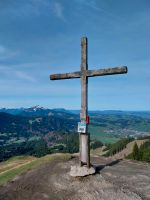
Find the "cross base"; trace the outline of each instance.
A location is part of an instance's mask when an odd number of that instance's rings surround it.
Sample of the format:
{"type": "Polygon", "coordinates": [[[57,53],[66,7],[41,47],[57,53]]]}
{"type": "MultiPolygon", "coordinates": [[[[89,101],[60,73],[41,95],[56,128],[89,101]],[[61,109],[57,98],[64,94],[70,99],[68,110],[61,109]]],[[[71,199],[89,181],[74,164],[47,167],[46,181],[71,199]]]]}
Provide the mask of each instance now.
{"type": "Polygon", "coordinates": [[[96,172],[95,168],[91,166],[89,169],[87,166],[81,166],[83,167],[77,166],[71,166],[70,175],[70,176],[75,177],[82,177],[90,175],[97,173],[96,172]]]}

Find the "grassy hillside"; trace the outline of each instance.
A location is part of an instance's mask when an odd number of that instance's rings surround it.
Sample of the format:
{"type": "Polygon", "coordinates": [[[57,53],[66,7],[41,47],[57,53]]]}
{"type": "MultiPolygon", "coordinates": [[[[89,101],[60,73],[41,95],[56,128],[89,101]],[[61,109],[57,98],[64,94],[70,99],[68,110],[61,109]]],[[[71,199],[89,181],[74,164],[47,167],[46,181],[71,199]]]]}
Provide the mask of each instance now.
{"type": "Polygon", "coordinates": [[[100,126],[90,125],[89,126],[89,130],[91,139],[95,139],[100,141],[104,143],[102,144],[109,144],[107,143],[111,144],[117,142],[120,138],[115,135],[110,133],[111,134],[106,133],[104,128],[100,126]]]}
{"type": "Polygon", "coordinates": [[[34,157],[30,156],[20,156],[14,157],[6,161],[0,163],[0,185],[3,185],[9,181],[13,180],[16,176],[21,175],[21,174],[26,172],[29,170],[34,169],[42,165],[57,159],[65,160],[69,160],[71,157],[71,155],[69,154],[60,154],[61,153],[57,154],[47,155],[46,156],[39,158],[34,157]]]}
{"type": "Polygon", "coordinates": [[[127,158],[134,160],[149,162],[150,162],[150,139],[148,139],[139,146],[137,142],[134,143],[134,146],[132,150],[131,154],[129,154],[127,158]]]}
{"type": "MultiPolygon", "coordinates": [[[[130,155],[132,153],[133,149],[135,143],[138,143],[137,144],[139,148],[140,149],[145,142],[150,141],[150,140],[147,139],[135,140],[132,141],[131,139],[122,139],[116,142],[117,143],[106,145],[108,146],[103,146],[101,147],[90,151],[91,155],[104,156],[111,157],[111,159],[120,159],[129,158],[128,155],[130,155]]],[[[149,151],[149,156],[150,154],[150,150],[149,151]]],[[[150,145],[149,145],[149,149],[150,149],[150,145]]],[[[150,142],[148,143],[150,144],[150,142]]]]}

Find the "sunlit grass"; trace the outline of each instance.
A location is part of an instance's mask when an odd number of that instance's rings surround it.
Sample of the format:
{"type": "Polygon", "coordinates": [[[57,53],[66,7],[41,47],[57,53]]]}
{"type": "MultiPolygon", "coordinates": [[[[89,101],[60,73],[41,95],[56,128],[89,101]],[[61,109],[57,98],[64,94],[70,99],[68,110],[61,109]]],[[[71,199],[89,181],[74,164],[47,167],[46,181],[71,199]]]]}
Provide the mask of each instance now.
{"type": "Polygon", "coordinates": [[[89,130],[91,139],[95,139],[100,141],[104,144],[108,144],[109,143],[111,144],[116,142],[120,139],[118,138],[113,135],[105,133],[103,128],[99,126],[89,125],[89,130]]]}
{"type": "Polygon", "coordinates": [[[24,156],[14,157],[5,162],[1,163],[0,167],[1,171],[0,174],[0,185],[4,185],[5,184],[9,181],[13,180],[15,177],[20,175],[28,171],[29,170],[37,168],[42,165],[53,161],[54,160],[60,159],[61,160],[67,160],[71,159],[71,155],[69,154],[64,154],[58,153],[60,154],[52,154],[44,156],[45,157],[37,158],[29,156],[24,156]],[[25,162],[20,162],[20,161],[24,161],[25,162]]]}

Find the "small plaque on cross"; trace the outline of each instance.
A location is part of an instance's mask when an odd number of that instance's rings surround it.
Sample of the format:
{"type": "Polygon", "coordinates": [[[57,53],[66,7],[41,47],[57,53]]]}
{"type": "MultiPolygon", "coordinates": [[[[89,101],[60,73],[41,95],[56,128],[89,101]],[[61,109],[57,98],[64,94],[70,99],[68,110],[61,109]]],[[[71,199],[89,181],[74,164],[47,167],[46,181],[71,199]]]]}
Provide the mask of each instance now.
{"type": "Polygon", "coordinates": [[[78,122],[78,133],[86,133],[86,123],[84,122],[78,122]]]}

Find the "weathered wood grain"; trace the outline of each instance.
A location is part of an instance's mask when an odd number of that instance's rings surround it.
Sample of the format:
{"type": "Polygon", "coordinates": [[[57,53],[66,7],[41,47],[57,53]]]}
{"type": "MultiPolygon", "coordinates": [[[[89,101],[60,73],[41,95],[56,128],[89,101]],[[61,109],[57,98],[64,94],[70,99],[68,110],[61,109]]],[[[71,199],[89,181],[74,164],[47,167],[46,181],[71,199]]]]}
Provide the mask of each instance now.
{"type": "Polygon", "coordinates": [[[58,74],[54,74],[50,75],[50,80],[56,80],[67,79],[76,78],[80,78],[81,76],[81,72],[79,71],[71,73],[58,74]]]}
{"type": "MultiPolygon", "coordinates": [[[[79,71],[70,73],[58,74],[54,74],[50,75],[50,79],[53,80],[69,79],[74,78],[80,78],[85,76],[89,77],[100,76],[110,75],[119,74],[124,74],[128,72],[128,68],[125,66],[109,68],[100,69],[92,70],[87,70],[87,65],[86,67],[85,62],[82,66],[81,64],[81,68],[84,68],[80,70],[82,71],[79,71]]],[[[83,60],[85,60],[84,58],[83,60]]]]}
{"type": "MultiPolygon", "coordinates": [[[[88,69],[88,53],[87,55],[88,47],[88,41],[86,37],[83,37],[81,40],[81,108],[80,119],[86,123],[87,109],[88,111],[88,93],[87,95],[88,89],[88,78],[86,76],[86,72],[88,69]]],[[[82,148],[80,156],[81,165],[86,163],[88,167],[90,166],[90,162],[88,153],[89,151],[88,133],[88,125],[86,124],[86,134],[84,134],[80,133],[80,137],[82,141],[81,142],[82,148]]]]}
{"type": "Polygon", "coordinates": [[[87,38],[82,38],[81,41],[81,111],[80,116],[81,120],[85,120],[86,119],[87,111],[87,86],[88,82],[86,81],[88,81],[86,75],[86,71],[88,70],[87,59],[87,38]]]}
{"type": "Polygon", "coordinates": [[[90,77],[99,76],[111,75],[118,74],[123,74],[127,73],[128,70],[126,66],[124,66],[120,67],[108,68],[93,70],[90,70],[86,71],[86,76],[90,77]]]}
{"type": "Polygon", "coordinates": [[[81,38],[81,70],[83,73],[84,70],[88,70],[88,39],[86,37],[82,37],[84,38],[81,38]]]}

